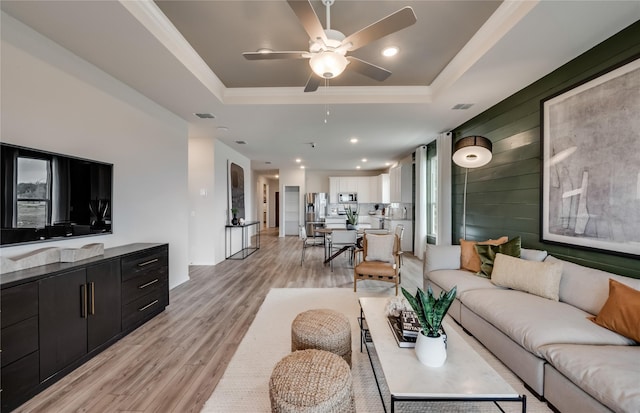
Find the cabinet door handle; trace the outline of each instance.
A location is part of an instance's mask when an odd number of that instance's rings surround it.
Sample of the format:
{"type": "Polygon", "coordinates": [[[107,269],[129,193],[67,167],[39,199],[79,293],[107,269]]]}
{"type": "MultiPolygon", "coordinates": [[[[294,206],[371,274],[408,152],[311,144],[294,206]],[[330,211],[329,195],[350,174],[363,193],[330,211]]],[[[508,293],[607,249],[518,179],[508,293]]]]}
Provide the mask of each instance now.
{"type": "Polygon", "coordinates": [[[157,257],[156,259],[154,259],[141,263],[138,264],[138,267],[143,267],[150,264],[154,263],[158,261],[157,257]]]}
{"type": "Polygon", "coordinates": [[[143,289],[154,284],[158,282],[160,280],[157,278],[153,280],[137,287],[140,289],[143,289]]]}
{"type": "Polygon", "coordinates": [[[81,290],[81,301],[82,299],[81,308],[81,317],[83,318],[87,318],[87,297],[86,284],[83,284],[80,286],[81,290]]]}
{"type": "Polygon", "coordinates": [[[160,301],[158,300],[157,299],[152,302],[138,309],[139,312],[141,312],[158,303],[160,301]]]}
{"type": "Polygon", "coordinates": [[[94,282],[90,282],[89,284],[90,288],[90,298],[91,302],[90,306],[90,310],[89,314],[91,315],[95,315],[95,284],[94,282]]]}

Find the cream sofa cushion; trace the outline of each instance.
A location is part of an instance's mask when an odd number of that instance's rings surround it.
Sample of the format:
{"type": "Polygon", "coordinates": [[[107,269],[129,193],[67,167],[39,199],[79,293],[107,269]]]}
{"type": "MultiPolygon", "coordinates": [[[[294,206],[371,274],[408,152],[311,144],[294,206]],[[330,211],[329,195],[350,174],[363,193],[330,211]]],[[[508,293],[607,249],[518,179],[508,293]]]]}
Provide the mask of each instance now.
{"type": "Polygon", "coordinates": [[[496,285],[526,292],[556,301],[559,301],[559,287],[562,274],[562,262],[543,262],[529,261],[498,253],[495,258],[491,281],[496,285]]]}
{"type": "Polygon", "coordinates": [[[547,344],[562,343],[592,344],[601,345],[634,345],[634,341],[597,325],[588,319],[589,314],[577,308],[565,303],[553,301],[531,294],[515,290],[493,289],[477,289],[465,292],[460,299],[465,306],[500,330],[518,344],[530,352],[541,357],[540,347],[547,344]]]}
{"type": "Polygon", "coordinates": [[[598,346],[567,344],[555,344],[542,347],[541,351],[545,359],[549,362],[562,374],[593,397],[615,412],[640,412],[640,388],[638,384],[640,380],[640,346],[598,346]]]}

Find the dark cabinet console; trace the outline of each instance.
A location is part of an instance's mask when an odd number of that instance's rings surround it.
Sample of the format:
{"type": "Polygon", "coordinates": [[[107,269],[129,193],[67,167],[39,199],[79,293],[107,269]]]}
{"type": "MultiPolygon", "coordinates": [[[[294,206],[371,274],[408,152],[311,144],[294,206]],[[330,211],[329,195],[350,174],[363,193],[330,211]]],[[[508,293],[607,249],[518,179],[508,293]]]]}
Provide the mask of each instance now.
{"type": "Polygon", "coordinates": [[[164,310],[169,303],[168,278],[168,244],[132,244],[105,250],[104,255],[73,263],[57,263],[0,275],[1,287],[1,350],[1,412],[9,412],[67,374],[116,341],[164,310]]]}

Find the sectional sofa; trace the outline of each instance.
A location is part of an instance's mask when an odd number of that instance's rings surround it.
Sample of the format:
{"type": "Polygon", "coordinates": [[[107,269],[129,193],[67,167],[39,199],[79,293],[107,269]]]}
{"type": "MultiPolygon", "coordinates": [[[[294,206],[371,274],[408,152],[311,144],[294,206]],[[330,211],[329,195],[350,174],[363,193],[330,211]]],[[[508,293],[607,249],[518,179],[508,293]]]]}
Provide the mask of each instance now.
{"type": "Polygon", "coordinates": [[[555,297],[550,298],[527,292],[528,288],[506,288],[492,279],[481,277],[472,272],[461,269],[461,245],[443,246],[426,245],[423,276],[425,289],[430,285],[435,293],[457,286],[457,296],[448,313],[524,381],[527,387],[561,413],[615,412],[640,413],[640,347],[636,341],[596,324],[589,318],[599,313],[608,299],[610,279],[616,280],[636,290],[640,289],[640,279],[629,278],[582,266],[547,255],[546,251],[521,249],[519,258],[510,258],[511,266],[495,263],[494,272],[510,272],[527,280],[533,280],[538,267],[560,271],[548,286],[556,283],[555,297]]]}

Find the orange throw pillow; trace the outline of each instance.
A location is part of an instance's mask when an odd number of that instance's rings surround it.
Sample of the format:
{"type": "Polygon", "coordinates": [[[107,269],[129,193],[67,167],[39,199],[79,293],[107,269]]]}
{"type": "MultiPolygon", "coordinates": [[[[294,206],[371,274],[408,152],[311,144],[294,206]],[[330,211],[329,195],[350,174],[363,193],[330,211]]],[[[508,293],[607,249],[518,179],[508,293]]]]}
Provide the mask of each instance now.
{"type": "Polygon", "coordinates": [[[508,241],[508,236],[504,236],[496,240],[491,239],[479,242],[460,239],[461,251],[461,255],[460,268],[466,270],[476,273],[481,270],[481,261],[479,256],[474,247],[476,244],[483,245],[499,245],[508,241]]]}
{"type": "Polygon", "coordinates": [[[624,284],[613,279],[609,279],[609,295],[607,300],[597,316],[591,318],[595,323],[626,337],[634,340],[640,343],[640,291],[634,289],[624,284]]]}

